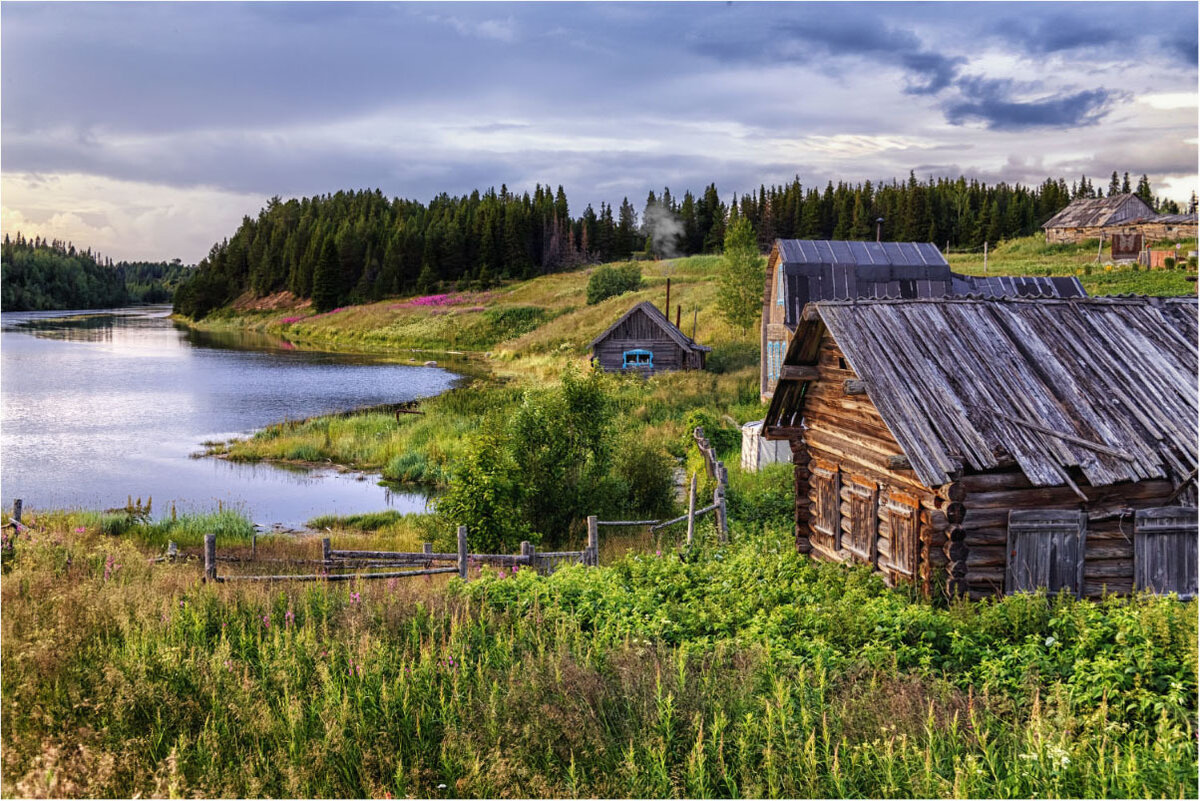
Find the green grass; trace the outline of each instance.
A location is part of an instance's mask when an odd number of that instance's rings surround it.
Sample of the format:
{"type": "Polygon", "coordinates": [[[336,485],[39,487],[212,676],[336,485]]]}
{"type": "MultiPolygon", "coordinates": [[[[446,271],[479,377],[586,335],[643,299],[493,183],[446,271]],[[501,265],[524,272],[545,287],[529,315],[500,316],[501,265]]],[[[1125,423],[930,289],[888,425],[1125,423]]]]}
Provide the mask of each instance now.
{"type": "Polygon", "coordinates": [[[19,541],[3,585],[2,793],[7,796],[456,797],[1187,797],[1196,789],[1196,603],[1149,597],[1092,602],[1029,595],[936,608],[888,588],[865,570],[812,562],[796,555],[789,534],[735,529],[731,547],[704,546],[686,563],[673,554],[631,554],[601,569],[567,568],[548,578],[487,572],[469,582],[381,581],[350,585],[202,585],[196,564],[149,564],[131,541],[46,526],[53,516],[39,516],[42,531],[19,541]]]}
{"type": "MultiPolygon", "coordinates": [[[[1091,295],[1143,294],[1157,296],[1196,295],[1195,273],[1184,269],[1166,270],[1148,270],[1130,265],[1112,265],[1107,249],[1102,255],[1101,262],[1097,263],[1097,240],[1090,240],[1077,244],[1047,244],[1043,235],[1036,235],[999,243],[988,255],[988,273],[994,275],[1071,275],[1079,277],[1086,291],[1091,295]]],[[[966,254],[951,254],[948,259],[952,269],[960,273],[984,275],[982,252],[966,254]]],[[[1181,253],[1196,249],[1195,239],[1180,242],[1181,253]]]]}

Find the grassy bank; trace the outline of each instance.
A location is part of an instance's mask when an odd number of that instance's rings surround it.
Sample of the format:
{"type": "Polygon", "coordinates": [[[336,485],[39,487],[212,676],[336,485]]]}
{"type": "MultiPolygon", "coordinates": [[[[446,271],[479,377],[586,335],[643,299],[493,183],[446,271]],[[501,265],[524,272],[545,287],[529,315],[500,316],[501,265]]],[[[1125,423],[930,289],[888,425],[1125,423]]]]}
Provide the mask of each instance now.
{"type": "Polygon", "coordinates": [[[302,586],[201,585],[196,564],[151,564],[131,541],[71,529],[74,520],[45,515],[34,537],[20,539],[3,588],[3,793],[8,796],[441,797],[768,797],[1186,797],[1196,786],[1196,604],[1150,597],[1094,603],[1029,596],[936,609],[890,589],[862,570],[813,563],[794,554],[788,534],[734,529],[734,544],[684,562],[671,553],[630,555],[598,569],[567,568],[551,577],[485,574],[466,584],[414,580],[302,586]]]}

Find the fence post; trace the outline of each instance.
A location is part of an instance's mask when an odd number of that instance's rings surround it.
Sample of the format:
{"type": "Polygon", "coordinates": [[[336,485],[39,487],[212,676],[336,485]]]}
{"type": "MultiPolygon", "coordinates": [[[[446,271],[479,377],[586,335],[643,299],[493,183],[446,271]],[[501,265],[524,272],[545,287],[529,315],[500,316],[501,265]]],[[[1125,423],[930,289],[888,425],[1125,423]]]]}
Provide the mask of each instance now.
{"type": "Polygon", "coordinates": [[[587,548],[588,553],[587,560],[587,564],[594,567],[598,565],[598,518],[594,514],[587,517],[587,535],[588,539],[587,548]]]}
{"type": "Polygon", "coordinates": [[[251,556],[252,560],[256,560],[256,550],[257,528],[253,528],[252,531],[252,552],[251,556]]]}
{"type": "Polygon", "coordinates": [[[217,580],[216,541],[216,534],[206,534],[204,538],[204,578],[205,582],[217,580]]]}
{"type": "Polygon", "coordinates": [[[693,540],[695,521],[695,512],[697,485],[697,476],[694,472],[691,477],[689,493],[688,514],[687,521],[686,544],[690,548],[693,540]]]}
{"type": "Polygon", "coordinates": [[[325,567],[329,567],[332,560],[331,551],[331,542],[330,538],[322,538],[322,560],[325,567]]]}
{"type": "Polygon", "coordinates": [[[15,499],[13,502],[13,511],[11,517],[17,524],[21,522],[23,502],[22,499],[15,499]]]}
{"type": "Polygon", "coordinates": [[[433,554],[433,544],[430,542],[424,542],[422,548],[424,554],[433,554]]]}
{"type": "Polygon", "coordinates": [[[460,578],[467,581],[468,575],[468,559],[467,536],[467,526],[459,526],[457,531],[458,565],[460,578]]]}

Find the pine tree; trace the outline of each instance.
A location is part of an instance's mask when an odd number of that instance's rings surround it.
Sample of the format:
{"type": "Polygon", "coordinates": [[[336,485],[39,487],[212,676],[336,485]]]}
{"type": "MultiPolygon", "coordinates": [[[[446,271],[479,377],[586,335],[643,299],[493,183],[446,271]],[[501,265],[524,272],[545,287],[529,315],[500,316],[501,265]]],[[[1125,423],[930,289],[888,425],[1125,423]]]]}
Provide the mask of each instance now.
{"type": "Polygon", "coordinates": [[[1124,173],[1120,191],[1123,194],[1129,194],[1131,191],[1130,176],[1128,171],[1125,171],[1124,173]]]}
{"type": "Polygon", "coordinates": [[[1120,182],[1118,172],[1114,170],[1111,176],[1110,183],[1108,189],[1107,196],[1112,197],[1118,195],[1120,192],[1120,182]]]}
{"type": "Polygon", "coordinates": [[[312,300],[314,310],[319,313],[327,312],[337,307],[339,302],[340,268],[338,253],[338,249],[333,237],[329,236],[325,240],[313,276],[312,300]]]}
{"type": "Polygon", "coordinates": [[[1146,174],[1143,174],[1139,180],[1135,193],[1139,198],[1149,206],[1153,208],[1154,202],[1154,198],[1150,183],[1146,174]]]}

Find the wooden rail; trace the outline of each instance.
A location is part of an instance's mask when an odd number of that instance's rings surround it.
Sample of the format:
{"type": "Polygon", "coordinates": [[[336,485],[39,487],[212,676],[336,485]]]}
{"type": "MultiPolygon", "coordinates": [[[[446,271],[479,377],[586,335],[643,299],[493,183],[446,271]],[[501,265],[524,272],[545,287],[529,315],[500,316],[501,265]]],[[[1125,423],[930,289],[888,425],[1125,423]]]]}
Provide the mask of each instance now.
{"type": "Polygon", "coordinates": [[[460,526],[458,530],[457,552],[453,553],[434,552],[431,543],[425,543],[422,552],[400,552],[357,550],[333,550],[329,537],[322,540],[322,558],[318,560],[269,560],[297,564],[321,564],[322,572],[315,574],[253,575],[218,575],[217,564],[228,559],[217,555],[215,534],[206,534],[204,544],[204,581],[346,581],[354,579],[375,579],[457,573],[465,581],[468,577],[468,567],[472,564],[486,564],[502,566],[528,566],[542,573],[551,572],[561,564],[573,562],[595,567],[598,563],[598,539],[595,520],[593,516],[589,521],[588,547],[579,551],[538,552],[530,542],[522,542],[520,554],[470,554],[468,547],[466,526],[460,526]],[[383,568],[412,567],[417,569],[376,572],[356,572],[368,568],[383,568]],[[354,573],[330,573],[329,570],[354,570],[354,573]],[[435,563],[448,563],[454,566],[435,567],[435,563]]]}

